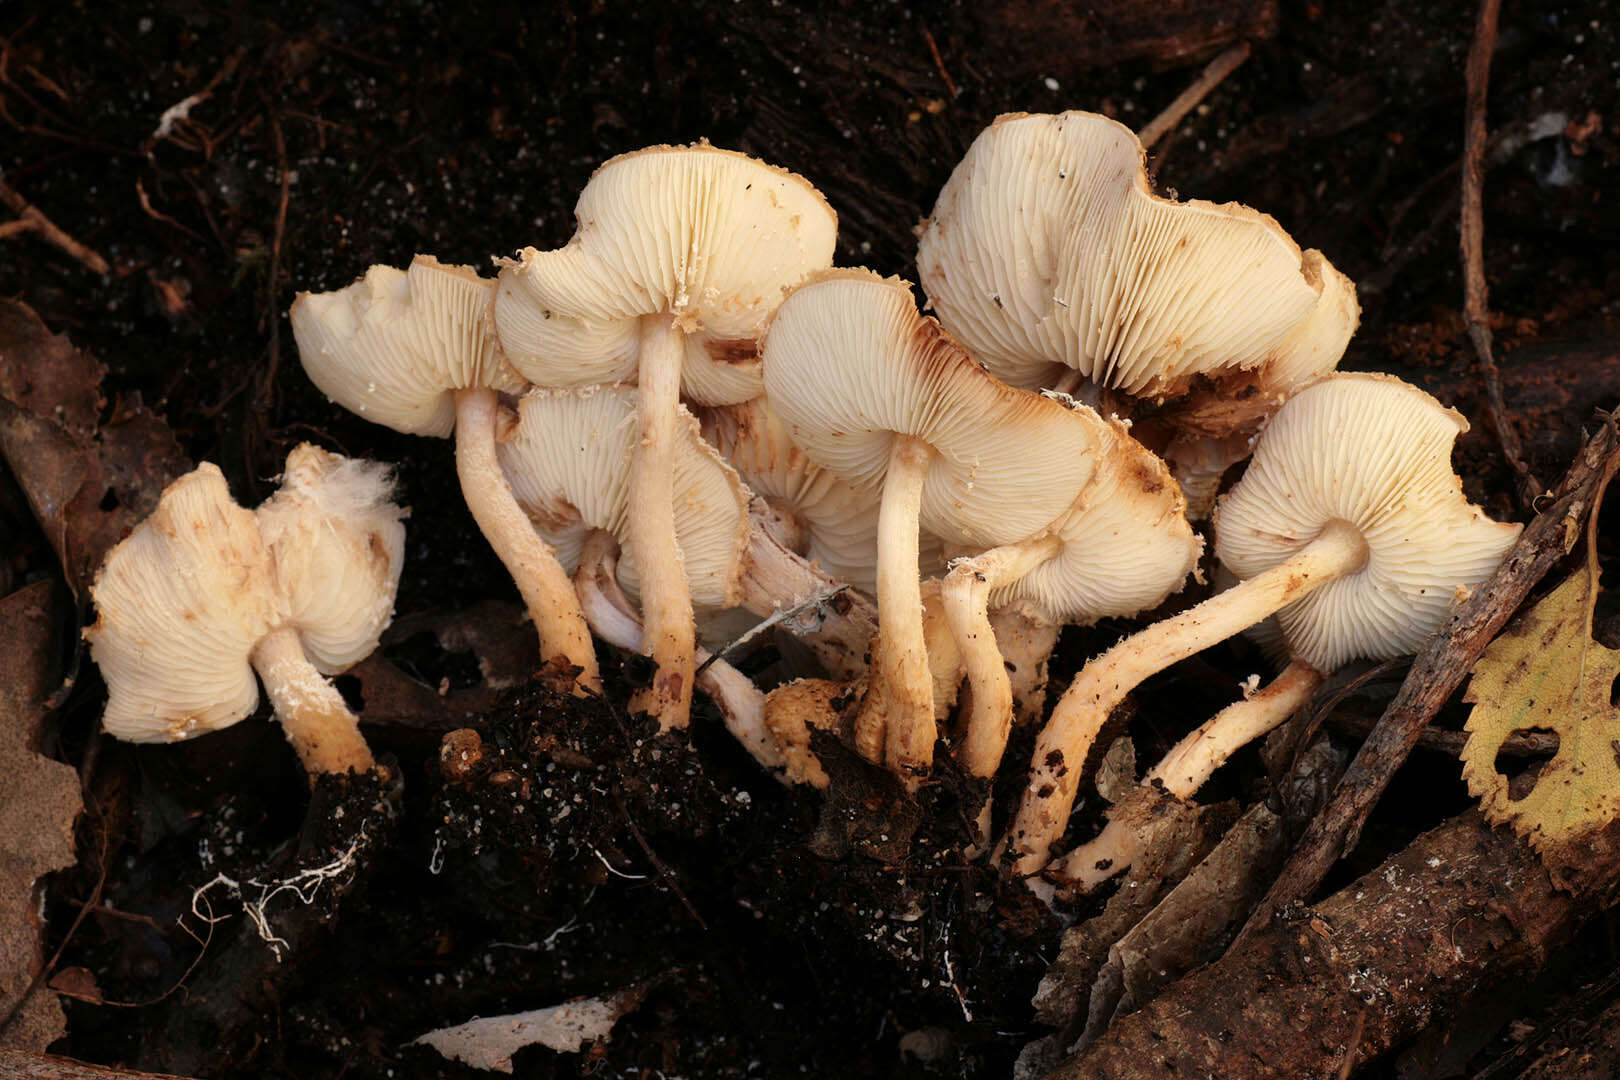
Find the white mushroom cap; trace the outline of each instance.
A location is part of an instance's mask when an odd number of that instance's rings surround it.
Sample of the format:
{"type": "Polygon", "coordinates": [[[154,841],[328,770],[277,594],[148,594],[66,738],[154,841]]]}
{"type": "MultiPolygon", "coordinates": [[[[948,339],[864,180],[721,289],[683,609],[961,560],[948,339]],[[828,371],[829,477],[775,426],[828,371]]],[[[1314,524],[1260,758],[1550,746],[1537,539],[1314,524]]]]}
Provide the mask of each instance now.
{"type": "Polygon", "coordinates": [[[310,379],[332,400],[363,417],[405,433],[444,437],[455,425],[454,390],[481,386],[518,394],[527,384],[503,361],[488,329],[487,314],[494,282],[483,280],[471,268],[441,264],[431,256],[417,255],[407,271],[373,265],[362,278],[344,289],[318,294],[300,293],[289,313],[303,365],[310,379]]]}
{"type": "Polygon", "coordinates": [[[1092,479],[1070,510],[1051,527],[1063,546],[1059,553],[1005,588],[991,594],[991,604],[999,606],[1027,600],[1051,623],[1089,624],[1105,617],[1133,615],[1157,606],[1183,585],[1196,566],[1204,543],[1188,524],[1181,490],[1163,462],[1131,438],[1116,420],[1092,479]]]}
{"type": "Polygon", "coordinates": [[[1259,367],[1317,302],[1321,281],[1312,279],[1299,248],[1271,217],[1239,205],[1168,201],[1151,194],[1138,138],[1120,123],[1095,114],[1068,112],[1056,115],[1005,114],[980,134],[944,188],[919,240],[919,276],[941,321],[997,378],[1022,387],[1048,386],[1060,362],[1103,386],[1161,400],[1182,393],[1196,373],[1259,367]]]}
{"type": "Polygon", "coordinates": [[[280,489],[254,512],[290,609],[288,624],[297,630],[309,660],[326,676],[341,673],[375,650],[381,634],[391,620],[403,559],[404,537],[403,512],[393,501],[393,478],[389,466],[330,453],[304,443],[289,454],[280,489]]]}
{"type": "Polygon", "coordinates": [[[166,487],[156,510],[109,553],[91,589],[99,620],[84,633],[110,692],[103,725],[112,736],[137,743],[178,741],[232,725],[255,710],[259,690],[249,659],[255,644],[287,616],[253,514],[233,502],[223,476],[214,465],[206,463],[166,487]]]}
{"type": "Polygon", "coordinates": [[[613,158],[595,172],[576,205],[577,233],[565,247],[551,251],[523,248],[517,261],[503,262],[493,314],[501,345],[515,366],[539,386],[564,387],[633,380],[639,367],[637,321],[643,315],[673,314],[687,335],[682,373],[683,396],[702,404],[731,404],[758,396],[761,387],[755,338],[785,289],[832,261],[837,217],[820,193],[802,177],[740,154],[700,143],[692,146],[658,146],[613,158]]]}
{"type": "MultiPolygon", "coordinates": [[[[775,507],[790,514],[805,536],[801,553],[818,564],[830,577],[869,592],[874,592],[880,491],[855,486],[814,462],[792,440],[786,425],[763,396],[744,403],[701,409],[698,413],[705,437],[738,472],[748,487],[775,507]]],[[[923,576],[939,572],[943,562],[939,540],[926,532],[920,538],[920,571],[923,576]]]]}
{"type": "Polygon", "coordinates": [[[1462,593],[1492,574],[1520,533],[1520,525],[1495,522],[1465,498],[1449,462],[1453,441],[1468,425],[1462,416],[1416,388],[1386,375],[1342,373],[1320,379],[1295,393],[1263,431],[1245,476],[1216,508],[1216,555],[1242,579],[1276,566],[1303,547],[1332,519],[1347,521],[1361,532],[1370,551],[1364,569],[1324,585],[1275,616],[1295,655],[1322,671],[1331,671],[1355,658],[1383,659],[1414,651],[1440,626],[1462,593]]]}
{"type": "Polygon", "coordinates": [[[985,547],[1014,542],[1037,533],[1064,512],[1091,475],[1100,436],[1093,426],[1058,402],[1004,385],[991,377],[932,320],[919,315],[906,282],[862,270],[826,270],[788,295],[773,317],[765,341],[765,378],[771,401],[809,457],[860,487],[881,487],[895,433],[917,436],[936,449],[922,494],[921,526],[951,544],[985,547]]]}
{"type": "MultiPolygon", "coordinates": [[[[634,597],[640,580],[626,522],[633,509],[629,504],[629,463],[636,436],[637,390],[624,384],[571,390],[533,390],[518,402],[519,422],[499,439],[498,454],[516,498],[569,573],[577,567],[583,543],[591,529],[612,532],[625,547],[618,566],[620,582],[634,597]]],[[[702,439],[695,419],[682,408],[680,415],[687,437],[677,440],[674,501],[676,532],[694,604],[712,609],[736,606],[749,525],[747,506],[749,494],[734,471],[702,439]]]]}

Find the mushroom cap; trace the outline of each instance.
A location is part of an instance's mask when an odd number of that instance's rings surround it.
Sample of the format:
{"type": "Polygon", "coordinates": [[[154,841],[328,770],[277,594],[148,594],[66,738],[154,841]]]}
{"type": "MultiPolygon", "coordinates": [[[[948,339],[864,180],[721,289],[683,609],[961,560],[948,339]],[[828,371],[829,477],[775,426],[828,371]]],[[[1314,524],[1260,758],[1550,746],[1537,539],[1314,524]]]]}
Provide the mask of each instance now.
{"type": "Polygon", "coordinates": [[[1141,144],[1128,128],[1105,117],[1082,112],[1002,115],[980,134],[943,189],[919,240],[918,267],[922,283],[940,320],[994,375],[1013,385],[1031,388],[1047,385],[1063,363],[1101,385],[1159,401],[1183,393],[1196,373],[1259,367],[1317,302],[1321,280],[1313,280],[1300,249],[1271,217],[1241,205],[1166,200],[1150,193],[1141,144]]]}
{"type": "Polygon", "coordinates": [[[1218,437],[1250,429],[1277,409],[1294,387],[1335,369],[1359,322],[1360,309],[1353,283],[1316,250],[1304,251],[1301,267],[1309,280],[1320,281],[1321,293],[1312,308],[1271,351],[1267,359],[1253,369],[1216,374],[1182,401],[1171,404],[1166,411],[1174,426],[1183,431],[1218,437]]]}
{"type": "Polygon", "coordinates": [[[1463,417],[1420,390],[1393,377],[1363,373],[1338,373],[1315,381],[1295,393],[1264,428],[1246,474],[1216,506],[1216,555],[1241,578],[1249,578],[1281,563],[1309,543],[1329,520],[1343,519],[1361,530],[1370,552],[1362,570],[1331,582],[1278,612],[1275,618],[1296,655],[1321,671],[1331,671],[1356,658],[1384,659],[1415,651],[1443,623],[1461,591],[1473,588],[1493,573],[1522,530],[1520,525],[1496,522],[1467,500],[1449,462],[1453,442],[1468,426],[1463,417]]]}
{"type": "Polygon", "coordinates": [[[102,723],[111,736],[133,742],[176,742],[232,725],[254,710],[259,690],[249,659],[257,642],[283,621],[287,613],[253,514],[234,503],[219,468],[206,463],[167,486],[155,511],[109,553],[91,589],[99,620],[84,633],[110,694],[102,723]]]}
{"type": "Polygon", "coordinates": [[[771,320],[764,343],[766,392],[806,455],[859,487],[880,488],[896,433],[924,439],[937,451],[924,484],[919,523],[947,543],[985,547],[1022,540],[1040,531],[1066,510],[1091,475],[1103,433],[1095,414],[1072,412],[1059,402],[1002,384],[988,374],[934,321],[918,314],[907,282],[862,270],[826,270],[789,294],[771,320]]]}
{"type": "MultiPolygon", "coordinates": [[[[875,591],[876,548],[881,491],[856,486],[812,461],[792,440],[786,425],[763,396],[744,403],[698,410],[704,436],[738,472],[748,487],[775,507],[790,514],[805,534],[802,554],[817,563],[829,576],[870,593],[875,591]]],[[[930,533],[920,535],[919,563],[922,576],[937,573],[943,565],[941,545],[930,533]]]]}
{"type": "Polygon", "coordinates": [[[332,454],[306,443],[289,453],[280,489],[254,512],[288,604],[288,623],[297,630],[309,660],[326,676],[344,672],[376,649],[381,634],[391,620],[403,561],[404,511],[393,502],[394,480],[388,465],[332,454]]]}
{"type": "Polygon", "coordinates": [[[566,246],[550,251],[523,248],[517,260],[503,260],[493,312],[500,343],[513,365],[538,386],[565,387],[634,380],[639,368],[639,317],[671,313],[686,333],[682,395],[702,405],[746,401],[762,392],[756,341],[764,320],[783,293],[812,270],[832,264],[837,217],[821,194],[802,177],[738,153],[700,143],[690,146],[658,146],[613,158],[596,170],[576,205],[577,232],[566,246]]]}
{"type": "Polygon", "coordinates": [[[1016,581],[992,594],[991,605],[1002,606],[1022,600],[1031,604],[1051,623],[1089,624],[1105,617],[1127,616],[1159,606],[1169,595],[1179,590],[1196,567],[1204,543],[1187,522],[1185,501],[1179,487],[1163,462],[1129,436],[1123,424],[1113,420],[1109,443],[1099,456],[1095,473],[1070,510],[1050,529],[1063,543],[1059,553],[1016,581]]]}
{"type": "Polygon", "coordinates": [[[431,256],[417,255],[406,271],[378,264],[347,288],[321,294],[299,293],[289,315],[306,374],[331,400],[366,418],[408,434],[448,436],[455,424],[454,390],[481,386],[518,394],[527,384],[501,357],[488,328],[487,314],[494,282],[481,279],[472,268],[442,264],[431,256]]]}
{"type": "MultiPolygon", "coordinates": [[[[578,565],[581,547],[592,528],[614,533],[624,548],[618,564],[618,579],[633,597],[638,595],[639,575],[628,531],[630,458],[637,436],[637,390],[618,384],[567,390],[534,389],[518,402],[518,423],[497,438],[497,454],[517,500],[569,573],[578,565]]],[[[747,505],[750,494],[737,475],[701,437],[696,420],[682,407],[685,437],[676,439],[674,486],[676,532],[694,605],[711,609],[736,606],[749,528],[747,505]]]]}

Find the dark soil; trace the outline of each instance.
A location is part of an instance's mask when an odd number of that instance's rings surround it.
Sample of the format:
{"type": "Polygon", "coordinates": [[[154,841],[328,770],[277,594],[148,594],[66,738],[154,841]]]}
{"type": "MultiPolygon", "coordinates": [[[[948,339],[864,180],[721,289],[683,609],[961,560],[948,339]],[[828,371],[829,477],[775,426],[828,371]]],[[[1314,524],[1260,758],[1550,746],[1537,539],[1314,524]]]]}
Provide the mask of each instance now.
{"type": "MultiPolygon", "coordinates": [[[[302,376],[285,313],[295,291],[339,288],[377,261],[401,266],[418,251],[463,264],[568,239],[575,196],[595,166],[625,149],[705,138],[803,173],[840,213],[839,261],[911,276],[914,227],[973,136],[999,112],[1087,108],[1143,126],[1244,28],[1255,51],[1151,156],[1161,188],[1260,207],[1358,281],[1364,320],[1344,366],[1392,371],[1424,384],[1475,422],[1458,455],[1467,492],[1498,517],[1524,519],[1486,420],[1462,321],[1456,226],[1466,57],[1474,5],[1380,0],[1354,4],[1177,0],[1146,20],[1135,3],[837,4],[812,11],[774,2],[625,5],[287,4],[247,14],[179,0],[132,5],[14,4],[0,8],[0,178],[113,266],[103,277],[31,233],[0,238],[0,294],[23,301],[106,365],[106,414],[140,401],[167,420],[190,458],[219,464],[246,505],[266,497],[288,449],[302,441],[398,463],[410,539],[389,660],[423,685],[345,680],[400,788],[315,792],[271,723],[249,723],[194,743],[135,749],[95,734],[104,693],[87,657],[55,721],[53,753],[80,766],[87,790],[80,865],[51,882],[46,945],[54,950],[100,881],[103,902],[77,928],[60,965],[88,968],[109,1005],[72,1003],[61,1054],[202,1076],[480,1076],[409,1042],[437,1027],[646,983],[647,996],[606,1042],[579,1055],[520,1051],[519,1076],[1003,1076],[1035,1026],[1028,1002],[1060,927],[1023,889],[964,857],[966,793],[947,775],[913,806],[885,779],[835,754],[833,801],[777,785],[732,744],[714,714],[701,709],[688,740],[662,740],[621,706],[644,671],[611,666],[607,699],[580,706],[533,677],[500,692],[486,685],[473,649],[424,630],[483,603],[509,614],[517,594],[462,508],[448,446],[370,426],[330,403],[302,376]],[[193,892],[219,872],[242,878],[321,864],[365,832],[364,858],[302,905],[284,896],[269,912],[292,946],[278,962],[238,917],[209,929],[191,913],[193,892]],[[236,979],[253,1011],[211,1006],[202,989],[236,979]],[[155,138],[165,111],[196,95],[188,113],[155,138]],[[413,692],[465,707],[415,708],[413,692]]],[[[1559,476],[1593,407],[1615,405],[1620,327],[1620,23],[1603,0],[1506,5],[1489,97],[1491,129],[1507,134],[1485,177],[1487,274],[1509,406],[1539,477],[1559,476]]],[[[1146,756],[1220,708],[1259,658],[1238,642],[1176,668],[1142,689],[1132,730],[1146,756]]],[[[1397,780],[1346,877],[1467,804],[1454,760],[1421,752],[1397,780]]],[[[61,572],[13,477],[0,470],[0,593],[61,572]]],[[[1597,930],[1553,966],[1571,981],[1614,966],[1615,954],[1597,930]]],[[[1053,669],[1060,679],[1124,628],[1067,633],[1053,669]]],[[[1264,773],[1251,753],[1223,772],[1216,795],[1250,795],[1264,773]]],[[[1553,984],[1473,1034],[1556,1006],[1553,984]]],[[[1001,790],[1009,798],[1028,748],[1015,740],[1001,790]]]]}

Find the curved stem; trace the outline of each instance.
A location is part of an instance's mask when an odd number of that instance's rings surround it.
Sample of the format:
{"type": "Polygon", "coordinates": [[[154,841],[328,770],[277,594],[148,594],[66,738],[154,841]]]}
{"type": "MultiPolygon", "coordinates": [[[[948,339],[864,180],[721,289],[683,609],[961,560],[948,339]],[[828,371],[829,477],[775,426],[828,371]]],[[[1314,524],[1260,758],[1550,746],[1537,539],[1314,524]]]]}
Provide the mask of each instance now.
{"type": "MultiPolygon", "coordinates": [[[[1169,795],[1182,800],[1190,798],[1237,749],[1276,728],[1306,704],[1326,677],[1306,662],[1296,659],[1272,682],[1248,698],[1227,707],[1180,741],[1148,774],[1142,783],[1158,786],[1169,795]]],[[[1048,873],[1087,893],[1127,868],[1134,859],[1143,837],[1138,830],[1112,819],[1098,836],[1054,862],[1048,873]]]]}
{"type": "Polygon", "coordinates": [[[910,435],[894,435],[880,507],[877,552],[877,596],[880,625],[873,671],[855,725],[855,748],[871,761],[883,760],[911,787],[930,771],[937,730],[933,714],[932,681],[926,653],[918,562],[920,504],[924,481],[936,451],[927,443],[910,435]]]}
{"type": "MultiPolygon", "coordinates": [[[[585,540],[575,578],[575,589],[592,628],[607,642],[628,651],[640,651],[643,633],[633,608],[616,580],[617,543],[610,534],[599,530],[585,540]]],[[[764,717],[765,697],[749,679],[723,660],[711,660],[706,650],[698,648],[695,656],[701,668],[695,683],[717,703],[727,729],[761,765],[770,770],[779,770],[788,763],[774,734],[767,728],[764,717]]]]}
{"type": "Polygon", "coordinates": [[[1274,729],[1306,704],[1325,678],[1324,674],[1303,660],[1295,659],[1273,681],[1250,696],[1227,707],[1184,738],[1149,772],[1144,782],[1159,781],[1170,795],[1183,799],[1190,798],[1235,751],[1274,729]]]}
{"type": "Polygon", "coordinates": [[[1285,562],[1185,611],[1129,637],[1086,665],[1064,694],[1038,739],[1030,771],[1030,782],[1009,837],[1019,874],[1034,874],[1047,864],[1052,844],[1060,838],[1067,825],[1086,758],[1108,716],[1130,691],[1151,675],[1258,622],[1331,581],[1362,568],[1369,550],[1359,531],[1343,520],[1332,520],[1311,541],[1285,562]]]}
{"type": "Polygon", "coordinates": [[[967,771],[978,777],[992,777],[1000,763],[1012,725],[1014,702],[1012,684],[988,614],[990,593],[1017,580],[1061,551],[1062,541],[1049,533],[1030,540],[993,549],[974,557],[956,562],[940,587],[945,614],[965,666],[971,692],[966,727],[957,753],[967,771]]]}
{"type": "Polygon", "coordinates": [[[357,720],[333,685],[308,661],[296,630],[281,626],[262,639],[254,649],[250,659],[262,681],[287,738],[309,774],[363,772],[375,767],[373,756],[360,733],[357,720]]]}
{"type": "Polygon", "coordinates": [[[878,625],[877,612],[869,600],[854,589],[839,589],[841,584],[783,544],[773,525],[772,510],[757,498],[750,502],[751,529],[743,560],[741,604],[747,610],[765,618],[806,603],[818,596],[830,598],[799,617],[789,618],[779,624],[807,643],[827,672],[840,679],[851,680],[866,671],[865,650],[878,625]]]}
{"type": "Polygon", "coordinates": [[[695,624],[689,586],[675,530],[673,469],[684,344],[684,335],[669,314],[642,317],[639,348],[638,439],[630,463],[628,539],[636,551],[642,578],[641,592],[644,650],[657,664],[652,687],[637,696],[633,707],[653,714],[663,730],[687,726],[695,671],[695,624]]]}
{"type": "Polygon", "coordinates": [[[560,656],[578,670],[576,693],[601,691],[600,675],[591,637],[565,570],[517,503],[496,459],[495,443],[498,397],[494,389],[470,388],[456,391],[456,465],[464,499],[478,526],[515,582],[538,632],[543,661],[560,656]]]}

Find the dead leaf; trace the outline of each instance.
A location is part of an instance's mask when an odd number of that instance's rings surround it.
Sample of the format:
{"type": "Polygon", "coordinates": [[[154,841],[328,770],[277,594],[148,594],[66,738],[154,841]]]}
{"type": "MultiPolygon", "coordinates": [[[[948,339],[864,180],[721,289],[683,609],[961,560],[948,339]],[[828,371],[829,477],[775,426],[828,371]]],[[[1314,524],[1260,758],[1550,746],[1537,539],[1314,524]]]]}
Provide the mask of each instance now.
{"type": "Polygon", "coordinates": [[[104,404],[100,395],[104,368],[61,335],[52,334],[25,304],[0,299],[0,452],[15,473],[76,594],[82,596],[105,552],[153,510],[164,486],[191,467],[165,422],[137,403],[119,403],[110,419],[97,425],[104,404]]]}
{"type": "Polygon", "coordinates": [[[588,1043],[607,1038],[616,1021],[639,1005],[649,987],[644,983],[599,997],[572,1000],[549,1008],[501,1016],[475,1019],[462,1024],[429,1032],[412,1042],[430,1046],[443,1056],[480,1069],[513,1073],[513,1053],[529,1045],[541,1045],[560,1052],[578,1052],[588,1043]]]}
{"type": "Polygon", "coordinates": [[[1464,700],[1475,705],[1465,727],[1470,734],[1461,755],[1470,792],[1480,798],[1486,818],[1495,824],[1508,823],[1533,844],[1556,882],[1563,886],[1589,857],[1592,839],[1620,815],[1620,712],[1610,699],[1620,668],[1620,651],[1608,649],[1592,638],[1592,616],[1598,593],[1596,558],[1589,558],[1588,565],[1569,577],[1492,642],[1476,665],[1464,700]],[[1511,734],[1528,729],[1548,729],[1559,735],[1559,750],[1544,766],[1530,792],[1517,800],[1510,797],[1508,779],[1494,768],[1498,750],[1511,734]]]}
{"type": "Polygon", "coordinates": [[[50,989],[59,994],[99,1006],[104,1003],[104,999],[93,973],[81,966],[61,968],[51,976],[48,982],[50,989]]]}
{"type": "MultiPolygon", "coordinates": [[[[40,912],[35,884],[40,875],[75,864],[74,822],[82,807],[78,775],[72,767],[43,757],[36,752],[44,702],[56,679],[50,581],[22,588],[0,601],[0,651],[8,677],[0,679],[0,775],[6,778],[0,789],[0,1018],[8,1014],[27,990],[43,962],[40,946],[40,912]]],[[[48,993],[35,993],[0,1031],[0,1044],[41,1052],[66,1029],[58,999],[48,993]]]]}

